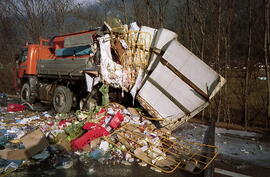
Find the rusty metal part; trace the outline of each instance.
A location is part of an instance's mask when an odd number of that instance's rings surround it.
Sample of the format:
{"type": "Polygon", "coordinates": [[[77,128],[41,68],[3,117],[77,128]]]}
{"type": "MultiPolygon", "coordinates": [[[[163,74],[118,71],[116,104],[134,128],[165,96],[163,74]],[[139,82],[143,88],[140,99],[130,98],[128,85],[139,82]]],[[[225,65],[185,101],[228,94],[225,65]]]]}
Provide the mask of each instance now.
{"type": "Polygon", "coordinates": [[[105,140],[119,148],[123,145],[123,142],[128,142],[131,148],[126,147],[126,151],[130,154],[146,163],[151,166],[162,172],[167,173],[172,173],[178,168],[188,171],[195,174],[201,173],[205,169],[207,168],[212,161],[216,158],[217,154],[217,147],[215,146],[208,145],[192,142],[177,138],[163,131],[157,130],[151,130],[141,131],[141,127],[131,124],[127,124],[117,130],[110,135],[104,138],[105,140]]]}

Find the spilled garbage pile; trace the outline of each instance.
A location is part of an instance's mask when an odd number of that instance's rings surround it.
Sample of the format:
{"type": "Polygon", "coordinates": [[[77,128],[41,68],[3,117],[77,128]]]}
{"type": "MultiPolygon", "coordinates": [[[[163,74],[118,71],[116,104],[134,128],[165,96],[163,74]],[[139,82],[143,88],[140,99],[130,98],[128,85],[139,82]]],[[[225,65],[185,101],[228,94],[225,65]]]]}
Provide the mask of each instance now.
{"type": "Polygon", "coordinates": [[[144,26],[139,27],[135,22],[124,26],[119,19],[109,18],[99,30],[91,47],[92,55],[98,56],[98,67],[88,68],[83,71],[87,84],[87,91],[91,92],[100,81],[103,85],[98,89],[102,94],[102,107],[93,102],[89,105],[87,110],[81,110],[73,114],[50,114],[46,112],[35,112],[26,110],[29,105],[11,104],[1,107],[0,118],[1,147],[0,154],[0,172],[5,175],[17,169],[46,161],[53,168],[72,168],[74,158],[85,159],[93,159],[105,165],[113,165],[120,164],[129,165],[136,163],[142,166],[146,166],[158,172],[170,173],[179,168],[194,173],[200,173],[214,160],[217,154],[217,147],[190,142],[173,136],[172,131],[205,108],[209,104],[209,100],[219,91],[225,82],[223,78],[184,47],[177,40],[177,34],[164,28],[156,29],[144,26]],[[127,108],[117,103],[111,103],[109,97],[109,87],[119,88],[124,91],[130,93],[140,104],[153,118],[147,117],[132,107],[127,108]]]}
{"type": "Polygon", "coordinates": [[[205,169],[217,154],[216,147],[193,143],[183,140],[178,139],[172,135],[170,130],[163,128],[158,129],[154,124],[141,114],[134,108],[126,108],[116,103],[110,103],[103,107],[97,107],[93,112],[78,111],[74,114],[58,114],[54,115],[47,112],[41,112],[39,113],[25,110],[17,112],[8,112],[7,107],[2,107],[1,117],[1,125],[0,129],[1,137],[0,143],[1,147],[0,153],[1,161],[1,174],[7,174],[15,170],[25,168],[48,160],[50,168],[63,169],[71,168],[76,157],[85,161],[88,159],[93,159],[104,165],[115,165],[119,164],[128,165],[135,163],[142,166],[146,166],[158,172],[170,173],[179,168],[189,171],[193,173],[198,173],[205,169]],[[214,154],[206,155],[209,148],[213,149],[214,154]]]}

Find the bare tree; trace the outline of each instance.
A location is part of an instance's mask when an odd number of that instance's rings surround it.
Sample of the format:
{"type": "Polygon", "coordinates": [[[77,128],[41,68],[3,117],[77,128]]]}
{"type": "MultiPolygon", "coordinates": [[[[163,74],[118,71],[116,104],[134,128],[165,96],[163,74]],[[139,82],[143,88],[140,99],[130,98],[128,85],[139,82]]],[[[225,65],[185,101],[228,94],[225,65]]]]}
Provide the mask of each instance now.
{"type": "Polygon", "coordinates": [[[98,2],[104,9],[104,15],[106,19],[107,16],[109,11],[113,10],[112,5],[113,5],[113,1],[109,0],[98,0],[98,2]]]}
{"type": "Polygon", "coordinates": [[[33,42],[37,42],[39,41],[39,37],[43,35],[46,31],[46,28],[48,24],[48,16],[49,10],[47,1],[41,0],[4,0],[7,5],[8,3],[9,7],[9,12],[14,15],[14,17],[18,20],[16,21],[24,27],[25,27],[26,31],[29,35],[33,42]]]}
{"type": "Polygon", "coordinates": [[[92,29],[94,28],[102,25],[105,19],[106,13],[103,12],[105,7],[102,6],[102,7],[98,4],[89,3],[87,4],[77,4],[73,10],[73,15],[78,19],[82,20],[86,25],[88,29],[92,29]]]}
{"type": "Polygon", "coordinates": [[[251,0],[249,0],[248,4],[249,20],[249,26],[248,43],[248,54],[246,62],[246,66],[245,81],[244,99],[244,116],[245,128],[247,128],[248,124],[249,113],[248,112],[248,107],[249,101],[248,103],[249,93],[249,89],[248,91],[249,85],[250,67],[251,48],[252,40],[252,9],[251,0]]]}
{"type": "MultiPolygon", "coordinates": [[[[218,24],[217,33],[217,52],[216,63],[218,71],[220,74],[221,68],[220,61],[220,57],[221,49],[220,51],[221,45],[221,0],[218,0],[218,4],[217,11],[218,9],[217,26],[218,24]]],[[[218,96],[217,99],[218,97],[217,114],[217,120],[219,123],[220,119],[221,113],[221,108],[222,96],[220,92],[219,92],[218,96]]]]}
{"type": "Polygon", "coordinates": [[[270,76],[269,69],[270,69],[269,65],[269,61],[270,43],[270,24],[269,20],[270,20],[269,12],[270,0],[265,0],[264,3],[265,13],[264,11],[265,24],[264,41],[264,48],[265,66],[267,80],[268,94],[267,111],[266,127],[268,128],[269,127],[270,113],[270,76]]]}
{"type": "Polygon", "coordinates": [[[13,22],[12,24],[13,18],[13,17],[9,15],[8,11],[8,7],[7,4],[2,1],[0,3],[0,48],[0,63],[4,63],[6,64],[14,61],[15,55],[17,51],[15,50],[19,42],[20,44],[20,39],[18,39],[18,37],[15,27],[13,22]]]}
{"type": "Polygon", "coordinates": [[[129,12],[128,5],[128,1],[126,0],[116,0],[112,1],[108,0],[101,0],[97,1],[104,7],[104,10],[107,9],[106,14],[106,16],[108,12],[109,16],[119,16],[119,18],[121,18],[125,24],[128,23],[129,14],[127,13],[129,12]]]}
{"type": "Polygon", "coordinates": [[[158,9],[159,25],[160,27],[164,27],[164,24],[166,16],[166,12],[168,5],[168,0],[158,0],[158,9]]]}
{"type": "Polygon", "coordinates": [[[189,40],[188,38],[189,43],[188,41],[189,44],[189,48],[192,52],[193,48],[193,31],[192,24],[191,24],[193,21],[191,15],[190,5],[190,1],[188,0],[186,0],[186,21],[185,19],[186,24],[186,28],[188,32],[189,40]]]}
{"type": "Polygon", "coordinates": [[[75,5],[73,0],[48,0],[49,6],[52,11],[53,15],[54,13],[55,23],[56,21],[55,25],[57,32],[61,33],[65,32],[65,18],[68,14],[73,8],[75,5]]]}
{"type": "MultiPolygon", "coordinates": [[[[147,8],[147,25],[151,24],[150,23],[150,0],[145,0],[145,4],[147,8]]],[[[134,0],[133,0],[133,4],[134,2],[134,0]]]]}
{"type": "Polygon", "coordinates": [[[124,23],[127,23],[128,22],[127,18],[128,20],[127,8],[126,1],[125,0],[121,0],[123,9],[124,13],[123,11],[124,15],[124,21],[125,19],[124,23]]]}
{"type": "Polygon", "coordinates": [[[133,0],[132,1],[133,16],[133,20],[143,24],[149,25],[150,21],[150,13],[149,8],[150,4],[149,0],[145,0],[146,6],[146,11],[148,12],[147,15],[146,19],[144,18],[142,18],[143,10],[141,7],[142,7],[142,3],[141,1],[133,0]]]}
{"type": "MultiPolygon", "coordinates": [[[[230,64],[231,56],[231,37],[232,31],[231,33],[232,23],[234,14],[234,7],[233,9],[234,4],[234,0],[229,0],[227,6],[228,6],[227,13],[227,21],[226,25],[225,46],[225,61],[224,76],[227,81],[228,79],[228,70],[232,69],[231,68],[230,64]]],[[[224,111],[226,116],[224,116],[224,122],[226,122],[226,120],[229,124],[231,119],[230,114],[230,106],[228,96],[228,84],[226,84],[224,90],[225,103],[224,108],[225,109],[224,111]]]]}

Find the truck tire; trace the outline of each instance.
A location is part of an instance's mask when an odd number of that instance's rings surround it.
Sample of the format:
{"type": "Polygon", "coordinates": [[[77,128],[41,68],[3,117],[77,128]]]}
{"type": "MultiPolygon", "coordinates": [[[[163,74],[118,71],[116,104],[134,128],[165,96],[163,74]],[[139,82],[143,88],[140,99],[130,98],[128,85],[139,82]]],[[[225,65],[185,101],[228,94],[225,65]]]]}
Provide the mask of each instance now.
{"type": "Polygon", "coordinates": [[[55,89],[53,97],[53,105],[56,112],[61,113],[66,113],[70,111],[72,106],[73,100],[73,94],[68,87],[63,86],[59,86],[55,89]]]}
{"type": "Polygon", "coordinates": [[[21,102],[27,102],[31,104],[35,102],[35,98],[33,97],[31,92],[30,85],[27,81],[26,83],[24,83],[21,90],[20,95],[21,102]]]}

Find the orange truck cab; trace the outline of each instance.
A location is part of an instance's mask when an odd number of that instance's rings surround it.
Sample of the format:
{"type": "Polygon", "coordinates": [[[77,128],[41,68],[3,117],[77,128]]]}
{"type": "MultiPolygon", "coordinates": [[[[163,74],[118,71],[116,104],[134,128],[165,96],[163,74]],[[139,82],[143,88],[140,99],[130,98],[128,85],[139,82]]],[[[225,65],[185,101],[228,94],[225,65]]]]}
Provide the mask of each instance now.
{"type": "Polygon", "coordinates": [[[50,46],[42,44],[48,40],[41,39],[40,42],[40,44],[26,44],[26,45],[22,50],[22,52],[19,58],[19,65],[18,74],[18,78],[22,78],[26,76],[24,75],[38,75],[37,70],[36,65],[37,67],[37,61],[40,59],[54,59],[55,57],[53,53],[51,52],[50,47],[50,46]]]}
{"type": "Polygon", "coordinates": [[[39,44],[26,44],[22,49],[22,51],[17,60],[16,73],[16,82],[20,89],[20,93],[21,101],[31,103],[38,101],[42,101],[52,103],[57,112],[69,112],[72,106],[76,105],[81,98],[86,94],[81,90],[86,90],[84,71],[93,68],[95,59],[96,44],[94,42],[96,39],[96,30],[88,30],[90,31],[85,31],[57,36],[50,39],[40,39],[39,44]]]}

